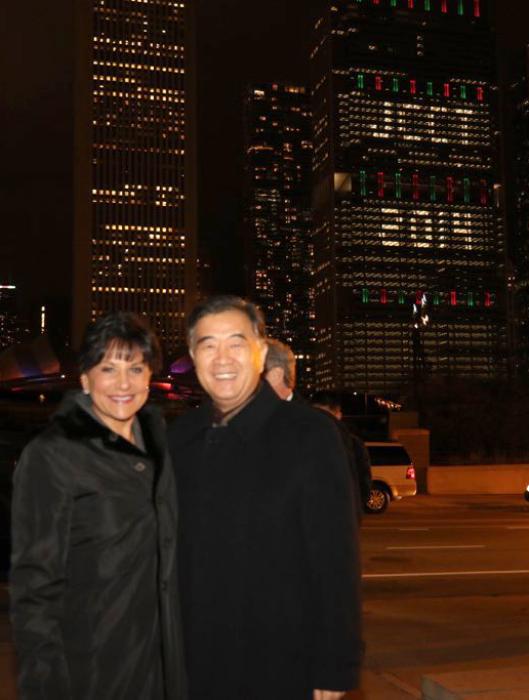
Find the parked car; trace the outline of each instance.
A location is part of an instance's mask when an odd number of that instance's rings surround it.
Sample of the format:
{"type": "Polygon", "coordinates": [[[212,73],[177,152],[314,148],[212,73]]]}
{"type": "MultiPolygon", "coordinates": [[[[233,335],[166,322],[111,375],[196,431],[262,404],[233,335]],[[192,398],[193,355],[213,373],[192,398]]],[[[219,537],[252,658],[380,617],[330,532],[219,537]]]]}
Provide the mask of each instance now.
{"type": "Polygon", "coordinates": [[[372,473],[372,486],[370,498],[366,505],[367,513],[383,513],[387,508],[390,501],[417,494],[417,485],[414,465],[408,453],[402,444],[395,442],[365,442],[370,457],[372,473]]]}

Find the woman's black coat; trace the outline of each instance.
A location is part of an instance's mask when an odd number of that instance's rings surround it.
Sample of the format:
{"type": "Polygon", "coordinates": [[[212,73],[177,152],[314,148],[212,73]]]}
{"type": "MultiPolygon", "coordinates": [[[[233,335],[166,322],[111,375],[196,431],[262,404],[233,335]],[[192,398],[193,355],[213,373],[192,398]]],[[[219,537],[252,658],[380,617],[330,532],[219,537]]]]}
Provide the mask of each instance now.
{"type": "Polygon", "coordinates": [[[281,401],[265,382],[256,397],[224,427],[212,427],[212,410],[208,404],[176,420],[169,428],[169,442],[177,475],[180,504],[180,578],[190,697],[194,700],[304,700],[312,697],[313,689],[350,689],[358,686],[362,644],[360,630],[360,568],[356,518],[353,514],[354,499],[346,455],[332,422],[311,408],[294,402],[281,401]]]}
{"type": "Polygon", "coordinates": [[[83,402],[84,396],[69,396],[47,429],[25,449],[15,471],[12,525],[13,535],[11,577],[12,623],[20,667],[19,685],[22,700],[162,700],[181,700],[185,697],[176,590],[176,497],[173,474],[168,459],[163,421],[155,409],[144,407],[138,415],[145,444],[145,451],[124,440],[95,419],[83,402]]]}

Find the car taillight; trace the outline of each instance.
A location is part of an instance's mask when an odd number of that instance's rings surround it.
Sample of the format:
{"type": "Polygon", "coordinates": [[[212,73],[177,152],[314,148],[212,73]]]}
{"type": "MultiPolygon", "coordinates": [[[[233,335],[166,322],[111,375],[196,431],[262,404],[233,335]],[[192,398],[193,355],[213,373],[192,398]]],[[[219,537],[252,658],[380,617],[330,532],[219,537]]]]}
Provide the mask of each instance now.
{"type": "Polygon", "coordinates": [[[406,473],[406,479],[416,479],[415,469],[413,465],[411,465],[407,468],[406,473]]]}

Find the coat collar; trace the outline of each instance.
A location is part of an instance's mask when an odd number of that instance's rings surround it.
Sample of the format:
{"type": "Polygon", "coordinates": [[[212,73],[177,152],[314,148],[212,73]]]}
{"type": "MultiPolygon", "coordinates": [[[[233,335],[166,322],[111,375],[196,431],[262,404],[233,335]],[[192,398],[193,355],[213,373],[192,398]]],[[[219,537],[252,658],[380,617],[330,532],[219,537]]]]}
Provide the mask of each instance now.
{"type": "MultiPolygon", "coordinates": [[[[242,439],[248,439],[256,433],[279,406],[283,403],[266,381],[262,381],[253,399],[238,413],[230,420],[227,426],[215,428],[217,430],[235,430],[242,439]]],[[[207,399],[197,410],[195,426],[197,434],[213,426],[214,410],[211,399],[207,399]]]]}
{"type": "MultiPolygon", "coordinates": [[[[143,451],[116,434],[96,417],[91,409],[91,403],[89,397],[85,397],[80,390],[67,393],[53,417],[53,420],[61,424],[68,435],[75,439],[100,438],[107,444],[123,450],[138,453],[143,451]]],[[[147,453],[159,455],[165,446],[165,438],[164,421],[158,409],[146,404],[137,414],[142,431],[147,453]]]]}

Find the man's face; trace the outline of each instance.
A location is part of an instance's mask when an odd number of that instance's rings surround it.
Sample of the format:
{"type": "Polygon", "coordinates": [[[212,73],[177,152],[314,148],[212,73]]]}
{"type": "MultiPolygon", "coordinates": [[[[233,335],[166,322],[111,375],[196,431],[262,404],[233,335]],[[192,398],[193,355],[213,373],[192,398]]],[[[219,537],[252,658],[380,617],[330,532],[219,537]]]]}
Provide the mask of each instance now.
{"type": "Polygon", "coordinates": [[[228,412],[249,398],[257,386],[263,367],[266,354],[266,342],[257,336],[250,320],[244,313],[237,310],[228,310],[219,313],[206,315],[196,325],[192,334],[190,352],[195,364],[197,375],[201,385],[222,412],[228,412]]]}

